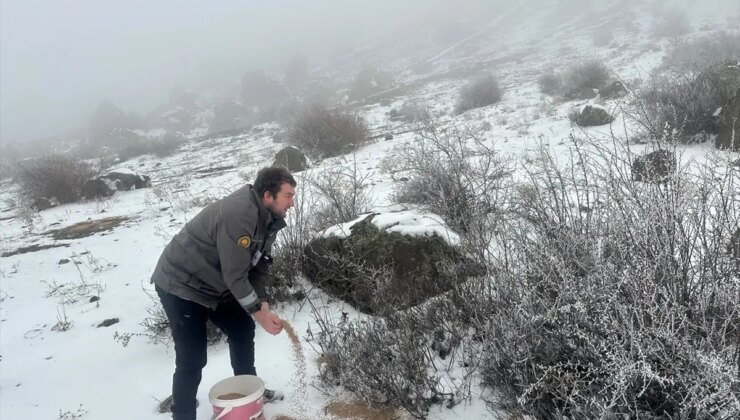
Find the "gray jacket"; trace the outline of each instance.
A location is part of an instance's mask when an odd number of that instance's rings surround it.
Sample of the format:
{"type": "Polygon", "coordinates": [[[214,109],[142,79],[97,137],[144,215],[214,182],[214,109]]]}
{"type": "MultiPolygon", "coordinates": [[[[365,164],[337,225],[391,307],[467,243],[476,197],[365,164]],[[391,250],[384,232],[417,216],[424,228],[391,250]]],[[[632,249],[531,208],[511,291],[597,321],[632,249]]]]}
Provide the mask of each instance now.
{"type": "Polygon", "coordinates": [[[213,309],[221,302],[233,296],[245,307],[251,307],[259,301],[268,301],[265,289],[268,268],[271,263],[270,251],[278,231],[287,225],[283,219],[273,217],[251,185],[246,185],[228,196],[209,205],[184,226],[165,248],[152,275],[152,282],[165,291],[184,299],[196,302],[213,309]]]}

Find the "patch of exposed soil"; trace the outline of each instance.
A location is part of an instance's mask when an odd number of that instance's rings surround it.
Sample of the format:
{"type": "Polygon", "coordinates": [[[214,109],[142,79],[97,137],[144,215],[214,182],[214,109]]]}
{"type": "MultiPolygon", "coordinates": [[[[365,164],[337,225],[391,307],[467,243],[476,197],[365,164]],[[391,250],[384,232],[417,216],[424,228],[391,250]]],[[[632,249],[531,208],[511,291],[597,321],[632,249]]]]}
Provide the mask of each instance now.
{"type": "Polygon", "coordinates": [[[336,401],[329,404],[323,409],[325,413],[342,419],[383,420],[394,420],[398,418],[397,414],[392,407],[372,405],[359,400],[353,401],[336,401]]]}
{"type": "Polygon", "coordinates": [[[22,254],[39,251],[52,248],[61,247],[69,247],[69,244],[51,244],[43,245],[36,244],[25,247],[22,247],[12,251],[5,252],[0,255],[2,257],[9,257],[15,255],[22,254]]]}
{"type": "Polygon", "coordinates": [[[52,235],[54,239],[59,240],[77,239],[89,236],[101,232],[109,231],[118,226],[128,219],[127,217],[112,217],[108,218],[82,222],[60,229],[47,232],[52,235]]]}

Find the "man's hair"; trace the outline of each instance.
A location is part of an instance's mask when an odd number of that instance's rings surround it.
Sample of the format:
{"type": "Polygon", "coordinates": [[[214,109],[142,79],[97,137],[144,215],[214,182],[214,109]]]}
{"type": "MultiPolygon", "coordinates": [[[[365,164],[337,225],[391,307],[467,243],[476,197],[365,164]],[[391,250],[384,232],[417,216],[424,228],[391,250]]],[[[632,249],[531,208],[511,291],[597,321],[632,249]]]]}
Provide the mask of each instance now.
{"type": "Polygon", "coordinates": [[[263,198],[265,192],[269,192],[274,197],[280,190],[281,186],[285,183],[289,183],[292,187],[296,187],[297,184],[294,178],[286,168],[282,167],[265,167],[259,171],[255,180],[253,187],[260,197],[263,198]]]}

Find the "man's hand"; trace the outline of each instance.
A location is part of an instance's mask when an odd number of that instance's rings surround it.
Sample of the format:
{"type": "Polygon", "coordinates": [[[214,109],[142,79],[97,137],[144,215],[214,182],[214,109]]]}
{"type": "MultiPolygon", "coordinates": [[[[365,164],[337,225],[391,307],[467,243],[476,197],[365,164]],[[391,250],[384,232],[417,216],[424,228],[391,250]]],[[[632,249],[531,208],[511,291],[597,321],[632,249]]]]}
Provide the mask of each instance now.
{"type": "Polygon", "coordinates": [[[253,318],[261,325],[264,330],[270,334],[275,335],[279,334],[283,328],[281,319],[277,316],[274,312],[270,311],[268,303],[263,303],[261,309],[253,314],[253,318]]]}

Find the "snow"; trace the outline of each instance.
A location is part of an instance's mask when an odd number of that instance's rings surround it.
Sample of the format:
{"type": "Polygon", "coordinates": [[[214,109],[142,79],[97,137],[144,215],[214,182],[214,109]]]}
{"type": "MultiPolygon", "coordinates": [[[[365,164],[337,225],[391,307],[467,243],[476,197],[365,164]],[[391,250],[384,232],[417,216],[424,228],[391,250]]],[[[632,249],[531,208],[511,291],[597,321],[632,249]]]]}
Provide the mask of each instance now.
{"type": "MultiPolygon", "coordinates": [[[[435,214],[412,209],[380,213],[373,213],[372,223],[379,229],[388,232],[394,232],[410,236],[437,236],[441,238],[451,245],[455,246],[460,243],[458,235],[447,227],[441,217],[435,214]]],[[[326,237],[335,236],[344,238],[351,234],[351,227],[372,215],[370,214],[365,214],[352,221],[333,226],[320,233],[320,237],[326,237]]]]}
{"type": "MultiPolygon", "coordinates": [[[[0,416],[4,419],[58,419],[63,413],[86,412],[81,419],[164,419],[170,416],[156,413],[157,401],[169,395],[174,364],[173,346],[151,343],[140,324],[149,310],[159,306],[149,279],[160,253],[172,236],[203,207],[206,201],[224,196],[250,180],[259,168],[271,164],[275,152],[283,146],[272,143],[272,131],[279,129],[278,124],[264,124],[261,131],[236,136],[210,137],[185,144],[177,155],[164,159],[146,155],[120,164],[110,170],[150,175],[153,185],[150,189],[119,192],[109,199],[60,206],[42,212],[32,223],[22,217],[10,218],[15,188],[6,182],[0,186],[0,252],[7,252],[31,245],[66,245],[0,258],[0,416]],[[73,225],[118,216],[128,219],[113,230],[71,240],[53,240],[48,231],[73,225]],[[62,305],[58,295],[47,296],[55,283],[70,288],[84,284],[101,287],[100,302],[84,300],[62,305]],[[113,338],[115,334],[133,334],[126,347],[113,338]],[[65,319],[73,324],[66,332],[51,329],[65,319]],[[120,318],[120,322],[109,327],[96,327],[107,318],[120,318]],[[214,172],[198,172],[220,167],[234,167],[214,172]],[[63,259],[78,260],[65,264],[58,263],[63,259]]],[[[660,61],[662,47],[645,33],[619,33],[614,36],[630,48],[605,50],[592,47],[589,34],[579,29],[575,19],[548,25],[545,6],[531,11],[534,23],[523,26],[518,18],[500,19],[501,28],[472,35],[471,40],[491,39],[490,45],[466,57],[454,57],[455,48],[438,50],[436,69],[481,62],[492,63],[506,88],[502,103],[453,117],[447,115],[454,105],[457,90],[466,80],[443,77],[422,84],[391,104],[396,108],[407,102],[425,103],[444,125],[491,123],[486,139],[503,155],[523,166],[527,156],[543,147],[565,161],[574,149],[568,135],[588,133],[592,139],[608,141],[611,132],[622,132],[621,127],[574,128],[567,118],[568,110],[583,103],[555,103],[539,94],[536,78],[544,69],[566,65],[580,57],[602,56],[623,80],[646,76],[660,61]]],[[[318,390],[318,355],[306,331],[318,331],[309,304],[276,307],[278,314],[292,325],[300,337],[306,367],[304,388],[296,380],[291,344],[286,334],[271,336],[258,328],[255,336],[257,371],[270,387],[286,391],[286,401],[264,407],[268,419],[283,414],[305,419],[329,418],[323,409],[331,400],[352,398],[341,387],[329,396],[318,390]]],[[[394,140],[372,142],[352,155],[325,160],[309,171],[316,176],[335,166],[356,164],[367,177],[373,200],[374,226],[407,235],[437,235],[454,245],[460,242],[456,234],[447,229],[439,216],[417,209],[393,207],[390,197],[396,182],[380,170],[380,160],[416,138],[407,125],[390,121],[386,114],[391,107],[374,104],[361,109],[377,133],[394,132],[394,140]]],[[[210,419],[209,387],[232,374],[227,344],[221,343],[208,348],[208,361],[198,393],[198,419],[210,419]]],[[[433,406],[429,419],[486,419],[499,418],[486,409],[482,389],[475,384],[471,399],[451,409],[433,406]]],[[[679,154],[685,162],[703,162],[711,149],[711,144],[680,146],[679,154]]],[[[355,311],[313,289],[310,297],[338,314],[355,311]]],[[[322,235],[347,236],[352,226],[370,215],[366,214],[353,221],[327,229],[322,235]]],[[[205,123],[187,137],[204,135],[210,114],[198,116],[205,123]]],[[[646,12],[637,17],[647,32],[652,21],[646,12]]],[[[630,152],[642,153],[648,146],[631,145],[630,152]]],[[[617,101],[606,101],[607,110],[619,106],[617,101]]],[[[162,133],[153,131],[142,134],[151,139],[162,133]]],[[[305,173],[296,174],[300,187],[305,173]]]]}

